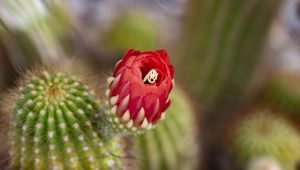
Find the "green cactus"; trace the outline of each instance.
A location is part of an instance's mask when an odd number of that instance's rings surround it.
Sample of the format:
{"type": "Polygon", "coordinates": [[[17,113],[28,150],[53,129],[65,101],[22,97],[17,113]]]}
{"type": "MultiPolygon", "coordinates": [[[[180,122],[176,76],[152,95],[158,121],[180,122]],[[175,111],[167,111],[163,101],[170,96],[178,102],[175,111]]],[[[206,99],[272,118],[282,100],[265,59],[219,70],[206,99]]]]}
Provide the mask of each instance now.
{"type": "Polygon", "coordinates": [[[240,161],[245,163],[258,157],[265,156],[271,157],[279,162],[281,166],[288,170],[295,170],[296,165],[300,158],[300,138],[299,134],[296,129],[290,125],[290,123],[280,117],[273,115],[271,111],[264,109],[266,110],[259,110],[246,117],[240,124],[235,127],[233,134],[232,145],[232,149],[235,154],[240,161]]]}
{"type": "Polygon", "coordinates": [[[136,153],[134,154],[137,160],[138,168],[136,169],[151,170],[159,169],[170,170],[185,170],[194,169],[196,165],[195,164],[198,158],[197,153],[198,148],[196,144],[195,127],[194,113],[191,108],[186,98],[180,89],[174,88],[172,92],[170,97],[172,101],[170,108],[166,112],[166,117],[164,121],[159,124],[156,128],[142,135],[138,136],[135,142],[136,146],[136,153]]]}
{"type": "MultiPolygon", "coordinates": [[[[17,34],[18,38],[22,38],[19,43],[19,39],[15,40],[26,53],[24,54],[26,58],[31,58],[37,56],[31,56],[37,53],[43,64],[49,66],[53,65],[57,67],[59,65],[64,65],[65,56],[65,52],[62,43],[63,38],[69,33],[70,27],[70,21],[64,7],[60,2],[56,1],[41,1],[29,0],[25,2],[18,0],[14,1],[4,0],[1,4],[1,10],[7,15],[0,15],[0,18],[9,30],[13,30],[20,33],[17,34]],[[32,54],[30,52],[36,52],[32,54]]],[[[8,38],[15,37],[12,33],[8,38]]],[[[12,54],[15,55],[21,55],[19,54],[12,54]]],[[[11,51],[15,53],[15,51],[11,51]]]]}
{"type": "Polygon", "coordinates": [[[299,85],[300,81],[300,77],[299,76],[295,74],[287,73],[285,74],[281,73],[274,76],[274,78],[270,81],[269,81],[264,90],[261,98],[264,103],[272,107],[287,113],[291,113],[290,115],[294,118],[298,119],[299,121],[300,117],[300,89],[299,85]]]}
{"type": "MultiPolygon", "coordinates": [[[[100,135],[96,133],[95,125],[99,123],[99,102],[96,101],[92,91],[75,77],[58,73],[50,73],[45,71],[42,73],[30,73],[15,94],[14,105],[10,111],[11,115],[10,132],[10,165],[11,169],[103,169],[117,169],[121,167],[120,157],[122,153],[119,137],[103,140],[100,135]]],[[[14,103],[5,103],[9,105],[14,103]]]]}
{"type": "Polygon", "coordinates": [[[270,26],[280,5],[280,0],[246,0],[242,1],[236,0],[223,1],[215,0],[191,0],[188,4],[187,16],[181,41],[179,43],[178,53],[181,57],[173,58],[178,67],[177,76],[187,85],[188,89],[193,95],[199,106],[205,113],[211,116],[215,115],[222,120],[220,116],[220,112],[225,113],[229,112],[236,108],[237,104],[241,102],[241,97],[245,96],[253,80],[255,71],[262,56],[261,53],[267,37],[270,26]]]}
{"type": "Polygon", "coordinates": [[[159,48],[159,32],[157,28],[156,24],[149,14],[142,11],[132,11],[128,13],[121,16],[114,22],[109,31],[104,34],[104,42],[114,49],[125,50],[132,48],[142,50],[151,50],[159,48]]]}
{"type": "Polygon", "coordinates": [[[210,165],[215,164],[213,157],[214,151],[221,146],[219,138],[222,134],[222,130],[228,122],[224,120],[242,106],[253,94],[257,71],[262,57],[263,48],[266,43],[268,33],[279,8],[282,0],[230,0],[226,1],[212,0],[191,0],[187,2],[187,12],[183,26],[183,32],[178,42],[178,47],[174,53],[178,56],[173,60],[177,69],[176,76],[186,87],[197,107],[198,113],[204,115],[202,127],[203,131],[202,136],[204,148],[208,156],[203,158],[210,165]]]}
{"type": "MultiPolygon", "coordinates": [[[[13,64],[13,65],[19,69],[26,69],[24,68],[29,67],[34,63],[32,62],[40,63],[40,60],[39,55],[37,51],[37,47],[34,44],[30,38],[30,36],[24,31],[12,29],[7,26],[0,18],[0,37],[2,44],[3,42],[2,49],[3,47],[2,56],[6,54],[9,59],[13,64]]],[[[4,59],[7,57],[3,57],[4,59]]]]}

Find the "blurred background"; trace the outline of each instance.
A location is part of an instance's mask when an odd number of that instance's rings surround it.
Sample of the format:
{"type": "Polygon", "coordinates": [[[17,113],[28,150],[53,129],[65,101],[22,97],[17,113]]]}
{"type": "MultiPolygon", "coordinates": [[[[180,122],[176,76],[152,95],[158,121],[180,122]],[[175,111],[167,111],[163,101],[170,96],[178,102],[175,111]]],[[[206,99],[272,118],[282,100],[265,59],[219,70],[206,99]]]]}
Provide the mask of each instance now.
{"type": "Polygon", "coordinates": [[[195,158],[197,163],[196,169],[219,170],[237,170],[241,169],[258,170],[291,170],[300,169],[300,0],[148,0],[68,0],[64,1],[52,0],[0,0],[0,96],[4,96],[13,87],[24,71],[43,66],[65,69],[84,68],[87,79],[96,83],[110,74],[114,65],[129,48],[144,50],[166,49],[175,65],[175,76],[176,86],[183,90],[194,110],[198,147],[187,147],[185,153],[198,149],[198,154],[195,158]]]}

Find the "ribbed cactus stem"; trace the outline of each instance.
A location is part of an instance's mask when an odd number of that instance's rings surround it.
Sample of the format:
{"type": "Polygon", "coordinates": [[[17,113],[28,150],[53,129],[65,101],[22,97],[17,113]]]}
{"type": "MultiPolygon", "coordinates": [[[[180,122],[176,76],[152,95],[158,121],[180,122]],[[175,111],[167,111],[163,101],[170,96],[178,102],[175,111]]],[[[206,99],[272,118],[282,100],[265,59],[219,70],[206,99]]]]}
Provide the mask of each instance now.
{"type": "Polygon", "coordinates": [[[41,74],[34,75],[30,75],[30,80],[23,85],[18,91],[15,105],[12,113],[11,130],[11,146],[10,150],[11,160],[11,168],[14,169],[115,169],[120,165],[117,157],[111,154],[119,155],[118,149],[112,150],[106,148],[115,143],[114,139],[106,141],[102,141],[93,126],[98,119],[99,105],[94,96],[92,91],[90,90],[74,77],[68,76],[60,73],[54,74],[45,71],[41,74]]]}
{"type": "Polygon", "coordinates": [[[224,1],[212,0],[208,1],[202,0],[191,0],[188,4],[187,16],[185,22],[184,32],[178,46],[181,51],[176,53],[183,57],[173,58],[179,69],[178,76],[187,86],[189,91],[193,93],[194,99],[198,101],[201,109],[205,111],[204,113],[212,116],[217,115],[215,119],[223,120],[219,113],[230,113],[231,110],[236,108],[237,104],[241,102],[241,97],[248,95],[247,91],[255,77],[253,76],[260,61],[261,55],[271,24],[280,5],[281,0],[267,0],[263,1],[257,0],[235,1],[224,1]]]}
{"type": "Polygon", "coordinates": [[[170,170],[191,170],[196,168],[196,162],[199,156],[197,152],[198,148],[196,137],[195,132],[196,134],[195,126],[194,113],[191,107],[189,102],[184,94],[180,89],[176,87],[173,91],[170,97],[173,103],[170,107],[166,112],[167,115],[164,121],[163,121],[154,129],[144,134],[137,137],[135,141],[136,153],[134,154],[139,154],[137,161],[138,169],[149,170],[157,169],[170,170]]]}
{"type": "MultiPolygon", "coordinates": [[[[255,79],[259,64],[263,56],[262,53],[267,37],[269,29],[279,7],[281,0],[246,0],[242,1],[234,0],[225,1],[213,0],[189,0],[187,6],[187,13],[184,23],[183,33],[178,43],[178,47],[175,54],[179,56],[174,58],[175,67],[178,68],[176,75],[179,80],[184,83],[196,104],[197,108],[201,114],[205,116],[202,126],[204,143],[204,148],[209,154],[214,156],[214,150],[221,145],[215,143],[220,142],[219,137],[223,132],[219,129],[224,129],[226,121],[223,121],[232,113],[240,107],[252,93],[253,83],[255,79]]],[[[216,164],[214,158],[207,156],[204,161],[212,165],[216,164]]]]}

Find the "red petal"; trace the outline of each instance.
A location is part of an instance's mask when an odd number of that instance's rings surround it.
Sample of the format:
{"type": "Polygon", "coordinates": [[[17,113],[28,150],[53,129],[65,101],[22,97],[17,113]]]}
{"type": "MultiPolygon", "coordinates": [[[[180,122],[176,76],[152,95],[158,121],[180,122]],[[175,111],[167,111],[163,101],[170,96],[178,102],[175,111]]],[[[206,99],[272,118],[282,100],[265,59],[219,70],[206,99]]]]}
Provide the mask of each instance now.
{"type": "Polygon", "coordinates": [[[152,121],[155,125],[160,118],[162,113],[163,112],[160,112],[157,114],[156,115],[153,119],[152,121]]]}
{"type": "Polygon", "coordinates": [[[145,94],[146,90],[144,87],[144,84],[141,84],[137,82],[131,82],[129,89],[130,93],[130,94],[133,98],[138,97],[144,96],[146,93],[145,94]]]}
{"type": "Polygon", "coordinates": [[[135,56],[135,54],[136,54],[140,51],[134,51],[133,49],[129,49],[125,54],[120,62],[115,66],[114,71],[114,75],[115,77],[118,71],[119,73],[120,68],[124,66],[127,61],[130,57],[135,56]]]}
{"type": "Polygon", "coordinates": [[[174,75],[174,66],[173,65],[169,65],[170,75],[171,73],[171,79],[173,79],[174,75]]]}
{"type": "Polygon", "coordinates": [[[165,50],[161,49],[156,51],[156,52],[160,54],[161,58],[168,64],[170,63],[169,55],[168,54],[165,50]]]}
{"type": "Polygon", "coordinates": [[[118,93],[119,97],[119,101],[122,101],[129,93],[130,95],[129,90],[130,83],[128,80],[127,82],[120,86],[119,92],[118,93]]]}
{"type": "Polygon", "coordinates": [[[137,50],[136,49],[133,53],[133,55],[137,56],[141,54],[141,52],[137,50]]]}
{"type": "Polygon", "coordinates": [[[147,117],[148,121],[151,122],[155,115],[153,115],[153,110],[156,103],[156,101],[158,98],[158,96],[154,94],[148,94],[148,95],[144,97],[143,102],[143,104],[142,104],[144,108],[146,113],[145,112],[145,117],[147,117]]]}
{"type": "Polygon", "coordinates": [[[160,55],[155,51],[145,51],[140,54],[149,55],[153,57],[158,56],[160,55]]]}
{"type": "Polygon", "coordinates": [[[171,100],[169,100],[169,101],[164,104],[166,105],[163,105],[161,112],[163,112],[170,106],[171,102],[171,100]]]}

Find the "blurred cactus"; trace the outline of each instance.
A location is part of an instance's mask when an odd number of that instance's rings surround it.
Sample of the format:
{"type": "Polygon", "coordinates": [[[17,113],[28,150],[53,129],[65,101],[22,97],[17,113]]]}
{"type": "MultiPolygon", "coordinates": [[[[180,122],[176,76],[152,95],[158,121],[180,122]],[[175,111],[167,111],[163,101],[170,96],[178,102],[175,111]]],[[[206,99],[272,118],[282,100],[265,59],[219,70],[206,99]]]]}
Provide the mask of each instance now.
{"type": "Polygon", "coordinates": [[[24,69],[29,67],[33,65],[33,62],[39,63],[40,61],[38,52],[36,47],[30,38],[30,37],[26,32],[19,30],[12,29],[10,28],[0,19],[0,38],[3,44],[3,49],[6,53],[6,55],[3,54],[2,58],[6,58],[6,60],[10,60],[11,63],[14,67],[14,69],[24,69]]]}
{"type": "Polygon", "coordinates": [[[236,0],[223,1],[213,0],[192,0],[187,2],[187,13],[185,18],[182,37],[178,43],[178,48],[177,53],[178,57],[174,58],[174,62],[177,69],[178,83],[182,82],[187,88],[197,106],[198,113],[205,115],[202,126],[205,152],[208,156],[204,161],[211,165],[217,164],[213,158],[220,153],[212,151],[220,147],[219,138],[225,126],[228,121],[224,121],[230,114],[234,114],[253,94],[257,70],[262,57],[262,50],[264,47],[271,24],[281,3],[281,0],[267,0],[263,1],[257,0],[246,0],[242,1],[236,0]]]}
{"type": "Polygon", "coordinates": [[[51,73],[44,71],[43,73],[39,72],[27,74],[25,80],[22,81],[19,88],[9,102],[4,103],[7,107],[6,114],[9,114],[11,121],[9,129],[10,133],[10,155],[11,161],[9,166],[13,169],[116,169],[120,168],[120,160],[121,150],[119,138],[102,140],[100,135],[96,133],[94,126],[99,123],[99,102],[96,102],[92,92],[75,77],[58,73],[51,73]]]}
{"type": "Polygon", "coordinates": [[[164,121],[159,124],[155,129],[142,135],[137,137],[135,144],[136,144],[136,153],[134,154],[138,162],[138,169],[149,170],[165,169],[164,170],[183,170],[195,169],[196,165],[195,163],[199,160],[197,153],[198,148],[196,143],[194,114],[187,99],[179,88],[175,88],[171,94],[172,105],[170,107],[166,112],[167,115],[164,121]]]}
{"type": "Polygon", "coordinates": [[[8,50],[7,50],[5,42],[2,35],[3,35],[1,31],[1,20],[0,23],[0,97],[3,92],[3,88],[4,90],[6,86],[12,84],[13,80],[11,79],[14,77],[13,73],[13,69],[12,64],[8,57],[8,50]]]}
{"type": "Polygon", "coordinates": [[[273,158],[279,162],[283,169],[288,170],[295,170],[297,164],[300,159],[300,138],[299,134],[295,128],[291,126],[289,122],[280,117],[275,116],[271,111],[264,109],[266,110],[258,110],[252,113],[239,123],[234,129],[232,140],[232,148],[237,157],[241,162],[245,163],[255,158],[263,156],[267,156],[273,158]]]}
{"type": "Polygon", "coordinates": [[[0,18],[5,24],[8,28],[15,31],[16,30],[25,33],[30,39],[36,48],[42,61],[46,65],[51,65],[55,63],[58,65],[57,63],[61,64],[63,60],[64,52],[62,46],[60,46],[60,41],[64,34],[68,28],[70,22],[67,17],[65,12],[63,10],[63,6],[56,1],[48,1],[30,0],[25,2],[20,0],[14,1],[5,0],[0,2],[0,18]],[[60,60],[60,62],[56,61],[60,60]]]}
{"type": "Polygon", "coordinates": [[[299,83],[300,85],[300,79],[299,75],[292,73],[280,73],[272,77],[271,81],[269,81],[264,89],[262,99],[264,103],[270,106],[283,112],[289,113],[293,118],[300,119],[300,88],[299,83]]]}
{"type": "Polygon", "coordinates": [[[122,51],[127,49],[132,48],[140,50],[153,50],[159,48],[159,31],[156,23],[149,13],[144,12],[146,11],[141,11],[133,10],[133,11],[120,15],[112,24],[111,28],[104,34],[103,41],[105,46],[109,46],[110,48],[122,51]]]}
{"type": "Polygon", "coordinates": [[[262,55],[261,54],[271,23],[280,4],[280,0],[265,0],[267,1],[254,0],[238,1],[240,0],[221,1],[215,0],[211,1],[197,0],[188,2],[188,14],[186,17],[186,23],[183,35],[179,45],[181,48],[180,56],[175,60],[179,69],[178,75],[192,93],[199,104],[199,107],[207,112],[218,113],[218,118],[220,110],[225,113],[235,108],[243,100],[240,100],[246,93],[253,79],[253,75],[262,55]]]}

